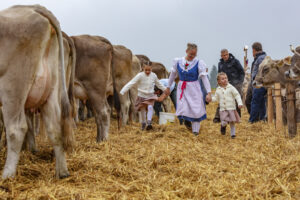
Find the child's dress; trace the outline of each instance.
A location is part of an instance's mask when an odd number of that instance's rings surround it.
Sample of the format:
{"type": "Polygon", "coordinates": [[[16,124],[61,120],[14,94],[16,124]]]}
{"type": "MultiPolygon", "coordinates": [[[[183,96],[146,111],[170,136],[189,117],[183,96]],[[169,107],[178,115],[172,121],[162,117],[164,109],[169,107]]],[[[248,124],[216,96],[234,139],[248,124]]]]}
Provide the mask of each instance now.
{"type": "Polygon", "coordinates": [[[236,110],[236,100],[239,106],[243,105],[242,102],[241,97],[239,93],[236,89],[235,87],[228,83],[226,87],[225,88],[218,86],[214,97],[213,96],[213,101],[218,101],[220,106],[220,119],[222,124],[226,125],[227,123],[234,122],[240,122],[240,117],[236,110]]]}
{"type": "Polygon", "coordinates": [[[157,101],[157,95],[154,94],[154,87],[155,85],[160,89],[163,91],[166,89],[160,82],[156,74],[152,72],[147,76],[144,72],[140,72],[129,82],[124,86],[120,92],[122,95],[126,92],[132,87],[136,85],[137,85],[138,91],[138,96],[135,103],[135,109],[139,111],[140,111],[142,107],[147,109],[148,104],[149,105],[153,106],[155,101],[156,99],[157,101]]]}

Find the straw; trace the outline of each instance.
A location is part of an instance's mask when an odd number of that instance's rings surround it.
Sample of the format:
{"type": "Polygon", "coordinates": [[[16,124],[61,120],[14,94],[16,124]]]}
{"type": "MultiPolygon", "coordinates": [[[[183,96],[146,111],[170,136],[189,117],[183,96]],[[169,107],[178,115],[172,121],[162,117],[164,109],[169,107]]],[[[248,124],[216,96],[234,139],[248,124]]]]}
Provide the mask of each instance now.
{"type": "MultiPolygon", "coordinates": [[[[0,199],[72,199],[76,200],[97,199],[300,199],[300,141],[298,136],[292,140],[284,137],[283,133],[276,132],[273,126],[263,123],[247,124],[248,114],[243,110],[242,123],[237,124],[237,138],[231,140],[229,126],[225,136],[220,134],[220,124],[211,123],[217,105],[211,103],[208,107],[208,119],[201,124],[201,132],[198,138],[178,123],[159,126],[156,117],[153,131],[140,131],[140,125],[136,123],[125,127],[118,131],[116,120],[112,119],[109,140],[100,144],[96,144],[96,126],[93,119],[78,124],[76,132],[77,146],[72,154],[67,155],[68,166],[71,176],[65,179],[55,180],[55,160],[50,143],[41,136],[36,137],[39,151],[36,156],[26,151],[22,152],[16,178],[12,180],[0,181],[0,199]]],[[[5,148],[0,151],[0,166],[3,170],[6,152],[5,148]]]]}

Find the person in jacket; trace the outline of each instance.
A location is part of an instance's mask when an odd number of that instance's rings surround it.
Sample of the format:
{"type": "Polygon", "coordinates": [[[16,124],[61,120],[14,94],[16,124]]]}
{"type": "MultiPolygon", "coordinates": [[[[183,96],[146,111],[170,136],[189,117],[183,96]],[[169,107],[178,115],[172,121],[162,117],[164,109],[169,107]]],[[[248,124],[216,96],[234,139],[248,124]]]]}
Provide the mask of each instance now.
{"type": "MultiPolygon", "coordinates": [[[[230,53],[229,53],[227,49],[222,49],[221,52],[221,57],[220,61],[218,65],[218,73],[223,72],[227,75],[229,83],[236,88],[240,95],[241,97],[242,95],[242,91],[245,74],[244,70],[241,64],[238,59],[237,59],[230,53]]],[[[219,106],[216,111],[215,116],[213,120],[213,122],[217,123],[220,122],[219,110],[219,106]]],[[[236,103],[236,108],[239,115],[241,116],[241,112],[236,103]]]]}
{"type": "Polygon", "coordinates": [[[218,85],[219,85],[216,90],[215,96],[213,97],[213,101],[218,101],[219,103],[220,110],[221,128],[221,134],[224,135],[226,134],[226,128],[227,124],[230,124],[231,132],[231,138],[235,138],[236,137],[235,128],[235,123],[241,122],[240,121],[240,117],[236,110],[236,102],[238,102],[238,107],[241,109],[243,105],[242,102],[241,97],[239,93],[236,88],[231,85],[228,81],[227,76],[224,72],[220,72],[222,73],[218,73],[217,77],[218,85]]]}
{"type": "Polygon", "coordinates": [[[267,91],[264,87],[258,88],[253,88],[252,84],[258,72],[259,68],[259,66],[262,62],[266,56],[266,53],[264,52],[263,51],[261,43],[257,42],[253,43],[252,48],[254,60],[252,64],[251,71],[251,81],[252,93],[251,108],[249,122],[252,123],[262,120],[265,120],[266,114],[266,105],[265,94],[266,96],[267,91]]]}

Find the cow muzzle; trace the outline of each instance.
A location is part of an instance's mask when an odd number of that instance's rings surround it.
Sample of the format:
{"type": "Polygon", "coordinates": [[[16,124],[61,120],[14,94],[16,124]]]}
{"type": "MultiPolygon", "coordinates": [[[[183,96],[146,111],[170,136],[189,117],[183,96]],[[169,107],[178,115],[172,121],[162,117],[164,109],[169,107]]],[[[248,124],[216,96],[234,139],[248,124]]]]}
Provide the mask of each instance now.
{"type": "Polygon", "coordinates": [[[290,80],[294,80],[298,78],[299,79],[300,79],[300,75],[298,76],[294,73],[293,69],[289,69],[289,70],[285,72],[285,77],[290,80]]]}

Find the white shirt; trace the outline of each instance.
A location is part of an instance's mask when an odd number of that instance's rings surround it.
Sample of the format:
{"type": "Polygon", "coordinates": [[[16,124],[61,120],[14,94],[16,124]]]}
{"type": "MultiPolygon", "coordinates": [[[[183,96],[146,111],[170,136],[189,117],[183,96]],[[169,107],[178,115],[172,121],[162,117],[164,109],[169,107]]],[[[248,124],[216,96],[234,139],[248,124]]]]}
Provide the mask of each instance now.
{"type": "MultiPolygon", "coordinates": [[[[166,87],[168,87],[168,84],[169,80],[167,79],[160,79],[159,81],[166,87]]],[[[170,88],[170,92],[172,92],[173,91],[175,87],[175,84],[174,81],[170,88]]]]}
{"type": "Polygon", "coordinates": [[[240,94],[239,93],[236,89],[235,87],[228,83],[228,84],[225,88],[218,86],[215,93],[215,97],[214,95],[212,99],[214,101],[218,101],[220,106],[220,111],[229,110],[236,110],[236,106],[235,99],[240,107],[240,105],[243,105],[240,94]]]}
{"type": "Polygon", "coordinates": [[[179,67],[186,71],[188,71],[196,65],[198,61],[198,71],[199,77],[197,78],[201,78],[203,82],[205,88],[208,93],[212,92],[211,91],[211,87],[209,81],[207,77],[208,73],[206,71],[207,66],[206,65],[204,61],[197,58],[195,58],[191,61],[187,61],[184,56],[180,58],[175,58],[173,61],[173,65],[169,79],[168,87],[170,88],[178,74],[177,68],[177,64],[179,64],[179,67]],[[189,65],[186,70],[185,68],[185,64],[188,63],[189,65]]]}
{"type": "Polygon", "coordinates": [[[136,85],[137,85],[138,91],[138,95],[139,97],[148,98],[152,97],[154,94],[154,87],[155,85],[160,89],[163,91],[167,88],[161,84],[156,74],[152,72],[147,76],[145,73],[146,72],[140,72],[129,82],[124,86],[120,92],[120,94],[124,95],[129,89],[136,85]]]}

